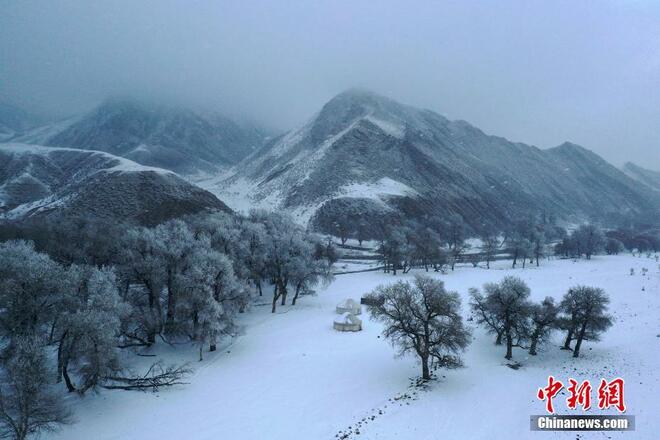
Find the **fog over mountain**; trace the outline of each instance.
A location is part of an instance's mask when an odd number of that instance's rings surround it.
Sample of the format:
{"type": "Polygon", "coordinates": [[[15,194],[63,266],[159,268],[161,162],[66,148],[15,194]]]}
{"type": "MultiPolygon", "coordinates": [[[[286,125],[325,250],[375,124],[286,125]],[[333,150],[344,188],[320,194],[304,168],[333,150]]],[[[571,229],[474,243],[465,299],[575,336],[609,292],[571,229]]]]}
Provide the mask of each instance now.
{"type": "Polygon", "coordinates": [[[431,2],[417,3],[356,1],[324,2],[236,2],[194,1],[91,2],[68,0],[59,2],[7,1],[0,3],[0,100],[41,116],[55,119],[87,113],[108,97],[117,95],[150,98],[252,119],[282,132],[299,125],[333,96],[352,86],[366,87],[404,103],[436,111],[452,120],[466,120],[487,132],[545,149],[569,141],[587,147],[619,167],[629,160],[660,170],[660,130],[656,130],[660,114],[660,3],[648,1],[620,2],[531,2],[519,0],[472,2],[431,2]]]}

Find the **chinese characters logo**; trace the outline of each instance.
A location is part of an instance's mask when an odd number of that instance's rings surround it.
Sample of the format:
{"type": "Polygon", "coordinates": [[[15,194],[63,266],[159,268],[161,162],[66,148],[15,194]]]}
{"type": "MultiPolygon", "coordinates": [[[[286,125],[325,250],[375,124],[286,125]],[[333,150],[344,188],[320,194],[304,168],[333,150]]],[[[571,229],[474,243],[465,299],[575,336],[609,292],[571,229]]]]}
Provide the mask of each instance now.
{"type": "MultiPolygon", "coordinates": [[[[605,378],[601,379],[597,390],[598,404],[598,409],[606,409],[613,407],[622,413],[626,410],[624,395],[624,380],[621,378],[616,378],[608,382],[605,378]]],[[[591,399],[592,387],[590,381],[586,380],[580,383],[573,378],[569,378],[567,390],[569,395],[566,401],[568,409],[576,409],[580,407],[585,411],[591,409],[591,399]]],[[[537,398],[546,403],[546,409],[548,413],[553,414],[554,412],[553,400],[564,387],[564,384],[560,381],[556,380],[553,376],[549,376],[547,386],[538,389],[537,398]]]]}

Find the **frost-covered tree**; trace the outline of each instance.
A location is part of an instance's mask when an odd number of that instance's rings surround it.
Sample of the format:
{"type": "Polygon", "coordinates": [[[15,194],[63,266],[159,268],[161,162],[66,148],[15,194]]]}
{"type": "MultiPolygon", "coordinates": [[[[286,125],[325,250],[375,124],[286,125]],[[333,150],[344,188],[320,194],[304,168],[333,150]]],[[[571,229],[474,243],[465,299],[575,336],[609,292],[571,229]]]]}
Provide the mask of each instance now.
{"type": "Polygon", "coordinates": [[[13,342],[11,353],[2,363],[2,379],[0,383],[0,438],[4,438],[16,440],[24,440],[33,435],[53,431],[62,425],[71,421],[70,414],[52,386],[48,360],[40,339],[34,336],[16,336],[13,342]]]}
{"type": "Polygon", "coordinates": [[[122,253],[122,268],[129,279],[139,284],[141,288],[127,293],[126,300],[132,305],[134,327],[125,332],[125,336],[140,343],[151,345],[156,342],[156,336],[163,331],[163,301],[162,294],[167,282],[167,272],[161,246],[158,242],[153,229],[143,228],[134,228],[127,231],[125,239],[125,248],[122,253]]]}
{"type": "Polygon", "coordinates": [[[573,350],[573,356],[578,357],[583,340],[599,341],[601,333],[610,327],[613,322],[611,316],[606,313],[609,302],[609,298],[603,289],[585,286],[577,286],[570,289],[564,296],[560,304],[560,310],[564,314],[559,321],[561,328],[566,329],[567,333],[563,349],[569,349],[572,341],[577,341],[573,350]]]}
{"type": "Polygon", "coordinates": [[[446,255],[442,248],[443,244],[440,234],[424,224],[415,222],[411,228],[410,240],[413,250],[414,260],[416,264],[424,268],[428,272],[430,267],[437,268],[446,263],[446,255]]]}
{"type": "Polygon", "coordinates": [[[390,272],[394,275],[397,275],[397,270],[402,267],[402,263],[405,257],[407,242],[404,232],[397,228],[388,228],[385,233],[385,237],[381,241],[378,251],[382,258],[385,273],[390,272]]]}
{"type": "Polygon", "coordinates": [[[479,321],[483,321],[486,326],[504,339],[506,346],[506,359],[511,359],[513,355],[512,350],[514,346],[519,346],[526,338],[529,333],[529,317],[531,305],[529,301],[530,289],[519,277],[507,276],[499,283],[488,283],[483,286],[485,296],[483,296],[475,289],[471,291],[473,309],[476,313],[479,321]],[[482,312],[482,308],[486,310],[486,314],[482,312]],[[493,322],[492,326],[488,321],[493,322]],[[489,318],[487,322],[485,316],[489,318]]]}
{"type": "Polygon", "coordinates": [[[576,243],[578,255],[585,255],[586,259],[591,259],[591,256],[603,250],[605,243],[605,237],[601,230],[592,224],[584,224],[577,228],[572,234],[572,236],[576,243]]]}
{"type": "Polygon", "coordinates": [[[512,259],[512,268],[515,268],[519,260],[523,260],[523,268],[526,258],[530,255],[532,248],[532,244],[529,238],[532,234],[532,227],[529,221],[519,221],[514,224],[512,228],[508,233],[506,239],[506,244],[509,250],[510,255],[512,259]]]}
{"type": "Polygon", "coordinates": [[[267,266],[266,262],[267,242],[268,240],[265,228],[260,224],[249,222],[245,222],[241,230],[239,256],[244,262],[247,272],[247,277],[255,286],[260,296],[263,295],[262,285],[266,279],[266,272],[267,266]]]}
{"type": "Polygon", "coordinates": [[[356,223],[355,227],[356,227],[355,235],[358,242],[359,246],[362,246],[363,241],[369,238],[370,233],[370,229],[368,223],[363,219],[359,219],[356,223]]]}
{"type": "Polygon", "coordinates": [[[483,253],[483,257],[485,262],[488,269],[490,268],[490,262],[494,260],[496,254],[501,245],[501,242],[497,233],[493,231],[485,231],[481,236],[482,245],[481,249],[483,253]]]}
{"type": "Polygon", "coordinates": [[[466,240],[466,227],[464,219],[458,215],[452,215],[449,221],[446,223],[444,232],[446,236],[445,240],[448,244],[452,271],[454,270],[456,262],[458,262],[463,254],[470,247],[466,240]]]}
{"type": "Polygon", "coordinates": [[[297,300],[301,294],[311,293],[311,285],[329,275],[330,267],[336,255],[334,249],[330,244],[323,246],[318,238],[308,233],[285,216],[275,213],[269,213],[261,211],[253,211],[250,215],[250,220],[263,226],[266,232],[265,257],[265,275],[274,287],[271,312],[275,313],[278,301],[282,305],[286,304],[291,286],[295,292],[293,297],[297,300]]]}
{"type": "Polygon", "coordinates": [[[531,256],[534,258],[537,268],[540,264],[540,259],[545,256],[546,236],[544,232],[541,228],[537,228],[532,232],[531,241],[531,256]]]}
{"type": "Polygon", "coordinates": [[[186,265],[186,257],[190,255],[195,248],[196,244],[195,236],[189,227],[182,220],[172,220],[156,227],[154,231],[154,242],[156,246],[155,250],[162,263],[165,274],[165,285],[167,293],[165,319],[164,327],[166,332],[171,334],[177,331],[176,321],[175,318],[178,300],[181,294],[180,289],[176,282],[178,276],[186,265]]]}
{"type": "Polygon", "coordinates": [[[54,305],[58,302],[65,287],[63,282],[65,270],[47,255],[36,251],[33,243],[19,240],[0,243],[0,306],[0,331],[10,344],[15,336],[32,336],[44,334],[56,315],[54,305]]]}
{"type": "Polygon", "coordinates": [[[614,238],[608,238],[605,245],[605,250],[608,255],[617,255],[622,252],[624,251],[624,246],[622,242],[614,238]]]}
{"type": "Polygon", "coordinates": [[[236,329],[235,320],[236,314],[246,306],[249,298],[249,293],[240,282],[236,279],[231,262],[227,256],[212,249],[208,241],[198,240],[198,243],[206,243],[206,246],[200,245],[187,257],[186,267],[178,277],[177,282],[183,291],[177,311],[177,321],[181,330],[188,334],[190,339],[198,343],[201,361],[204,344],[209,343],[209,351],[215,351],[217,342],[221,336],[234,334],[236,329]]]}
{"type": "Polygon", "coordinates": [[[496,335],[495,345],[501,345],[504,331],[501,320],[499,318],[496,313],[496,309],[489,303],[488,298],[483,295],[477,288],[469,288],[470,300],[469,306],[476,318],[476,322],[480,325],[484,326],[488,332],[496,335]]]}
{"type": "Polygon", "coordinates": [[[383,334],[397,349],[400,355],[412,352],[419,356],[422,366],[422,378],[426,380],[431,379],[431,366],[454,368],[462,364],[459,355],[470,343],[470,332],[465,328],[460,312],[460,296],[455,292],[447,292],[442,281],[425,276],[418,275],[412,284],[407,282],[399,282],[385,286],[380,286],[368,295],[370,299],[368,309],[373,318],[385,324],[383,334]]]}
{"type": "Polygon", "coordinates": [[[98,386],[105,379],[111,376],[121,369],[117,349],[122,317],[128,314],[127,307],[121,300],[113,270],[106,268],[99,269],[94,267],[73,265],[67,271],[67,292],[57,304],[58,318],[54,326],[55,338],[57,342],[57,355],[58,379],[63,378],[67,387],[70,392],[77,391],[81,393],[98,386]],[[73,369],[77,374],[79,381],[71,374],[73,369]]]}
{"type": "Polygon", "coordinates": [[[530,310],[531,328],[529,353],[532,355],[537,355],[537,348],[539,343],[546,339],[556,324],[558,309],[552,297],[547,297],[539,304],[533,304],[530,310]]]}

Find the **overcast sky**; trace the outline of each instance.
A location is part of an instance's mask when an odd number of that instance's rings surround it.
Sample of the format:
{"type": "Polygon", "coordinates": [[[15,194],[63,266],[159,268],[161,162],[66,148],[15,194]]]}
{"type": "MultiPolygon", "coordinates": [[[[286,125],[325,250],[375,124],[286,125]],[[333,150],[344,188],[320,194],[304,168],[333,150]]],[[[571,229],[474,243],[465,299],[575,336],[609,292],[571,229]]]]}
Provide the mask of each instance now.
{"type": "Polygon", "coordinates": [[[592,149],[617,165],[629,160],[660,170],[660,1],[555,1],[511,0],[438,2],[390,1],[192,1],[53,1],[0,0],[0,97],[32,110],[60,116],[82,111],[111,95],[155,96],[246,115],[276,128],[287,129],[306,121],[327,100],[348,87],[364,87],[409,104],[432,109],[452,119],[465,119],[487,132],[546,148],[568,140],[592,149]]]}

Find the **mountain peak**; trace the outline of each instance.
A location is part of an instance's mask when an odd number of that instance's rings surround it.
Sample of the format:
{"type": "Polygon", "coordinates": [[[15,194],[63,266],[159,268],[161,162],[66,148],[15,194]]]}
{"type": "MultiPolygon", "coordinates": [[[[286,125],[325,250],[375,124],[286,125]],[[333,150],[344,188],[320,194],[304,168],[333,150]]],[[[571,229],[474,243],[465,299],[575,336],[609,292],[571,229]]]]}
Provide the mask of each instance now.
{"type": "Polygon", "coordinates": [[[382,131],[389,134],[396,133],[399,137],[408,127],[418,127],[423,126],[422,115],[425,111],[398,102],[387,97],[362,88],[351,88],[337,95],[325,104],[315,119],[311,131],[312,141],[321,142],[328,138],[341,132],[357,122],[364,119],[380,127],[382,131]]]}

